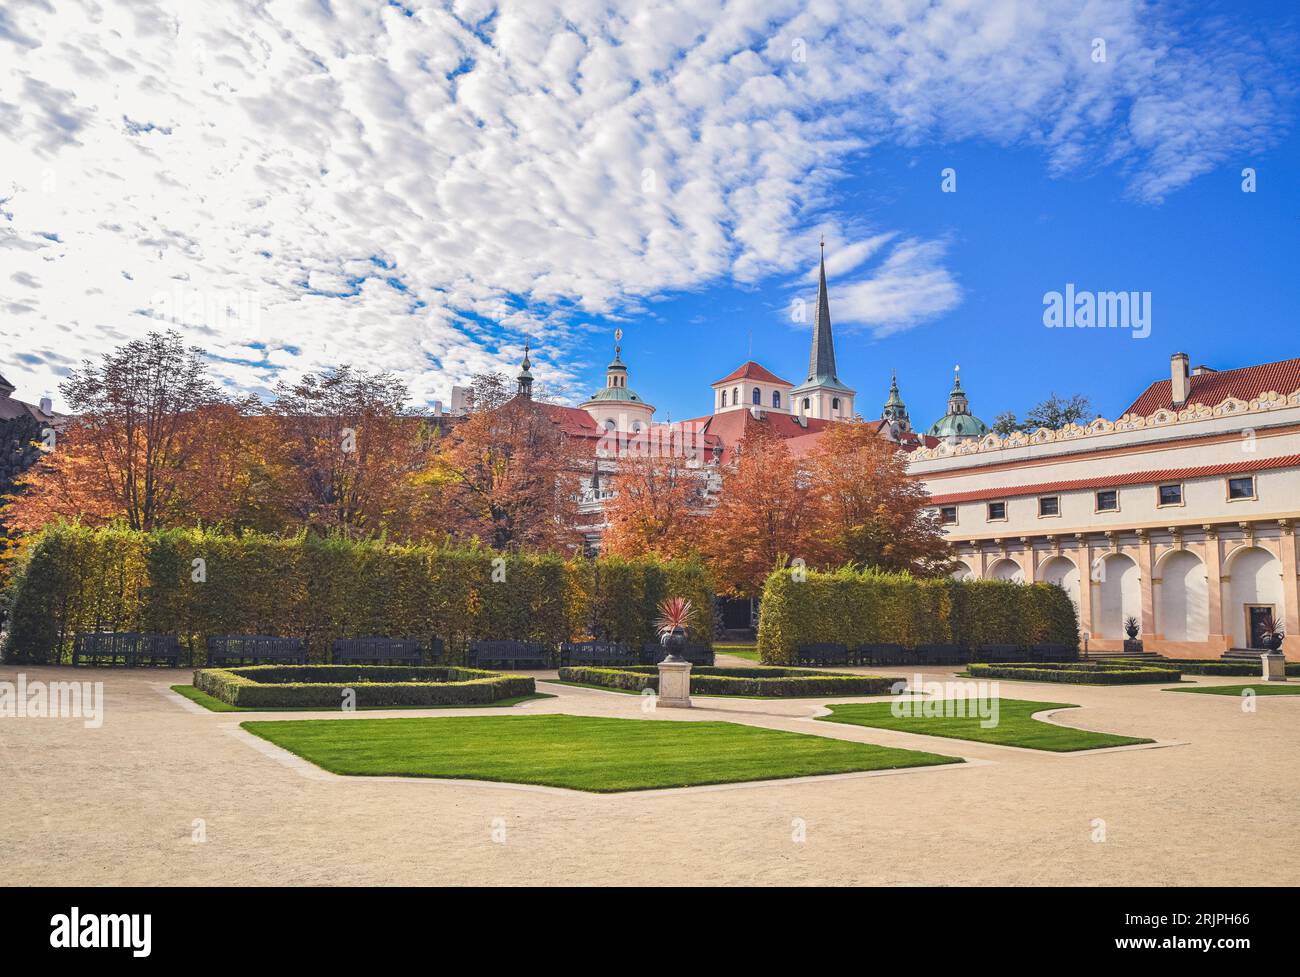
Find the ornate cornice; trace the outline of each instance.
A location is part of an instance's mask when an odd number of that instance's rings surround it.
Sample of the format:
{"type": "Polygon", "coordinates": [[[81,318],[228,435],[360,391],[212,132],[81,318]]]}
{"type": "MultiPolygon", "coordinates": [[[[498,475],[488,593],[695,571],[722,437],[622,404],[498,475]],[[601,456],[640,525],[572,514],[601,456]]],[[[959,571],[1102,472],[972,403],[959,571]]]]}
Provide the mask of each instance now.
{"type": "Polygon", "coordinates": [[[918,448],[909,455],[911,459],[918,461],[981,453],[1031,445],[1067,442],[1100,435],[1162,427],[1228,416],[1259,413],[1300,405],[1300,389],[1287,395],[1269,391],[1249,401],[1227,398],[1213,408],[1195,403],[1177,411],[1163,408],[1146,417],[1129,413],[1112,422],[1099,417],[1085,426],[1070,424],[1058,430],[1040,428],[1032,432],[1014,432],[1004,438],[992,432],[979,439],[961,441],[955,445],[944,442],[934,448],[918,448]]]}

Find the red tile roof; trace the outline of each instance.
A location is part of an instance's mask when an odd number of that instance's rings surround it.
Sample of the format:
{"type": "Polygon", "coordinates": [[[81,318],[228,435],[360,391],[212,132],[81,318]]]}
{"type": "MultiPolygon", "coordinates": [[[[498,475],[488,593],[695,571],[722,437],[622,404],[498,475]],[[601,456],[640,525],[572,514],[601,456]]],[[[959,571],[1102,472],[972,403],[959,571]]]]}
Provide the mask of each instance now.
{"type": "Polygon", "coordinates": [[[931,503],[946,505],[975,501],[1001,499],[1079,489],[1099,489],[1146,484],[1151,484],[1217,476],[1245,474],[1254,472],[1300,466],[1300,453],[1286,456],[1188,468],[1156,470],[1093,478],[1000,487],[932,496],[931,503]]]}
{"type": "Polygon", "coordinates": [[[742,379],[793,386],[790,382],[779,377],[759,364],[751,360],[747,361],[734,371],[719,381],[715,381],[714,386],[742,379]]]}
{"type": "MultiPolygon", "coordinates": [[[[1300,358],[1286,360],[1236,369],[1192,375],[1189,379],[1188,402],[1214,407],[1226,399],[1231,398],[1248,401],[1266,392],[1274,392],[1287,396],[1300,388],[1300,358]]],[[[1125,412],[1147,417],[1162,408],[1172,409],[1171,378],[1152,383],[1125,412]]]]}

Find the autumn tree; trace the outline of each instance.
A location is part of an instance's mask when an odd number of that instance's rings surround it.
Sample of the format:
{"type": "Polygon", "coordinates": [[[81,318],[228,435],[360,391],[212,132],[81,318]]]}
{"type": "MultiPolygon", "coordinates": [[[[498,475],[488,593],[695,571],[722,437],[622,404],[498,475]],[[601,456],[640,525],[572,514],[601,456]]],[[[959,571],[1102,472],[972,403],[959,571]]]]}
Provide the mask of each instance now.
{"type": "Polygon", "coordinates": [[[875,426],[857,421],[830,425],[807,457],[807,476],[810,490],[818,496],[819,536],[828,547],[824,557],[832,564],[850,563],[932,576],[947,569],[949,557],[943,529],[922,484],[908,475],[905,455],[876,432],[875,426]]]}
{"type": "Polygon", "coordinates": [[[228,404],[206,374],[199,348],[185,346],[178,332],[168,331],[130,342],[73,372],[59,387],[75,418],[59,436],[57,447],[20,480],[24,490],[14,507],[14,525],[28,529],[58,516],[98,519],[119,518],[132,528],[146,530],[194,517],[203,494],[219,509],[203,460],[211,457],[202,432],[211,433],[211,426],[199,422],[206,411],[228,404]]]}
{"type": "Polygon", "coordinates": [[[626,556],[651,555],[663,558],[678,558],[686,555],[697,547],[704,519],[703,476],[699,468],[688,467],[685,458],[650,450],[641,450],[641,443],[635,440],[620,455],[610,483],[615,495],[605,503],[606,530],[602,538],[602,550],[609,554],[626,556]]]}
{"type": "Polygon", "coordinates": [[[792,559],[801,559],[811,566],[821,565],[825,547],[819,535],[820,516],[818,496],[810,492],[804,468],[791,454],[785,442],[762,428],[755,428],[737,444],[736,457],[723,469],[720,501],[705,523],[701,547],[721,589],[738,596],[757,596],[768,573],[789,564],[792,559]]]}
{"type": "Polygon", "coordinates": [[[390,373],[367,373],[345,365],[317,374],[306,374],[296,383],[281,383],[269,408],[276,444],[270,453],[280,464],[276,494],[279,504],[292,520],[315,531],[351,534],[392,530],[406,535],[412,530],[416,498],[413,477],[423,468],[435,434],[423,417],[408,408],[409,393],[405,384],[390,373]]]}
{"type": "Polygon", "coordinates": [[[431,491],[433,522],[445,528],[455,539],[478,539],[495,549],[571,552],[580,541],[576,530],[579,474],[582,464],[591,465],[591,457],[580,457],[544,405],[520,396],[501,403],[479,391],[471,400],[472,410],[444,439],[426,470],[416,480],[416,484],[431,491]]]}

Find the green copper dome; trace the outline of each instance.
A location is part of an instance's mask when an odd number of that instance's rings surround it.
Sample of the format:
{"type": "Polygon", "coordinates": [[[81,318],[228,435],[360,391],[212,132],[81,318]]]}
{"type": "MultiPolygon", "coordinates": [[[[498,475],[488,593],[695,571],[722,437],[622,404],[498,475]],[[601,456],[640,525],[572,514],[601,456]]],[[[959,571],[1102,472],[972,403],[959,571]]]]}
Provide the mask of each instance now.
{"type": "Polygon", "coordinates": [[[606,387],[593,394],[589,401],[610,401],[643,403],[642,399],[634,392],[625,387],[606,387]]]}
{"type": "Polygon", "coordinates": [[[934,423],[926,433],[930,436],[938,438],[959,437],[982,437],[989,432],[989,428],[984,422],[970,414],[948,414],[934,423]]]}

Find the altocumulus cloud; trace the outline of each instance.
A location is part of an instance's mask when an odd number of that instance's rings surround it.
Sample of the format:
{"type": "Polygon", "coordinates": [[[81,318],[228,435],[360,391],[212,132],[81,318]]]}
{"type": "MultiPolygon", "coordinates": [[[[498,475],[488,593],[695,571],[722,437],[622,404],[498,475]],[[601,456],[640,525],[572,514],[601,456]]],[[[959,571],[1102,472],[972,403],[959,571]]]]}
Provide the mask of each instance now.
{"type": "MultiPolygon", "coordinates": [[[[829,192],[847,158],[879,144],[974,138],[1039,146],[1050,168],[1067,172],[1095,159],[1122,169],[1134,197],[1156,203],[1237,151],[1269,142],[1289,93],[1270,51],[1222,29],[1211,44],[1181,33],[1138,0],[848,3],[573,2],[337,3],[259,2],[102,4],[72,0],[11,0],[0,14],[0,367],[20,362],[30,385],[51,387],[73,362],[136,335],[160,314],[159,296],[176,296],[184,333],[213,352],[213,368],[234,389],[266,391],[279,378],[346,360],[403,374],[419,399],[431,399],[474,372],[516,362],[524,338],[543,339],[539,374],[560,390],[575,379],[568,364],[593,316],[634,314],[650,297],[728,277],[747,283],[805,270],[810,225],[838,223],[829,192]],[[1092,37],[1109,39],[1105,65],[1090,61],[1092,37]]],[[[961,301],[940,241],[921,240],[905,229],[869,228],[844,243],[838,318],[885,332],[908,327],[961,301]]]]}

